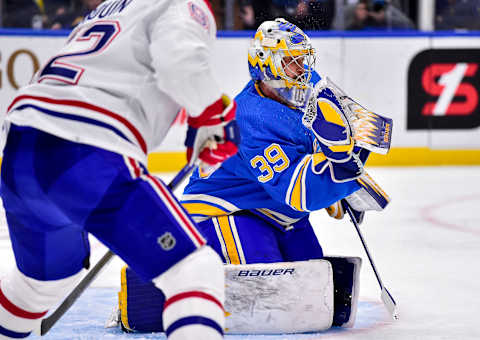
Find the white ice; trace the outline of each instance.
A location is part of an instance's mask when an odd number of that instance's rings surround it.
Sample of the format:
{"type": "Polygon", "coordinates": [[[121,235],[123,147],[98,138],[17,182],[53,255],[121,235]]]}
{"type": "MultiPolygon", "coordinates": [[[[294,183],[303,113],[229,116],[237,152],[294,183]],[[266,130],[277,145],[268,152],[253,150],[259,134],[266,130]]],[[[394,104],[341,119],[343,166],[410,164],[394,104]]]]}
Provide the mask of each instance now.
{"type": "MultiPolygon", "coordinates": [[[[380,289],[356,232],[347,218],[340,221],[333,220],[323,211],[312,213],[311,220],[327,255],[354,255],[362,257],[360,307],[357,316],[357,323],[353,329],[333,329],[325,332],[312,334],[268,336],[226,336],[227,339],[273,340],[318,339],[421,340],[475,340],[480,339],[480,328],[477,324],[480,307],[480,264],[480,167],[400,167],[396,168],[373,168],[368,171],[391,197],[392,202],[383,213],[369,212],[361,226],[362,231],[383,282],[398,303],[400,319],[394,322],[389,318],[380,301],[380,289]]],[[[123,262],[116,258],[77,302],[90,310],[84,315],[83,324],[88,325],[89,320],[99,320],[96,327],[83,326],[68,328],[59,322],[58,329],[54,329],[44,338],[49,339],[145,339],[164,338],[157,335],[128,335],[103,329],[99,326],[107,317],[89,305],[94,291],[108,292],[103,294],[104,304],[116,304],[115,295],[119,288],[119,271],[123,262]]],[[[0,276],[15,264],[10,247],[4,219],[0,225],[0,276]]],[[[93,256],[92,263],[96,262],[106,249],[92,239],[93,256]]],[[[173,175],[161,175],[167,182],[173,175]]]]}

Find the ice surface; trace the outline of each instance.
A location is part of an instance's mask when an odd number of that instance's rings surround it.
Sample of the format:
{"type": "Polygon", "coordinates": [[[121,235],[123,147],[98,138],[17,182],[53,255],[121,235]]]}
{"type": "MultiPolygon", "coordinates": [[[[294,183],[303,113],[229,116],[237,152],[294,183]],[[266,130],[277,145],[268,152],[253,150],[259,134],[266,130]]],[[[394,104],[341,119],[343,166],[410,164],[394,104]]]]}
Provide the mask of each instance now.
{"type": "MultiPolygon", "coordinates": [[[[384,284],[397,301],[399,307],[400,321],[391,321],[380,300],[380,289],[358,238],[353,227],[347,219],[339,221],[329,218],[325,211],[313,212],[311,220],[327,255],[350,255],[361,256],[363,260],[360,288],[360,300],[356,326],[352,329],[335,328],[324,332],[312,334],[256,336],[248,335],[226,336],[231,340],[321,340],[325,339],[366,340],[475,340],[480,339],[480,329],[477,325],[480,308],[480,266],[478,262],[480,255],[480,167],[427,167],[417,168],[373,168],[368,171],[392,198],[390,206],[382,213],[368,212],[361,227],[363,234],[384,284]]],[[[116,295],[120,285],[119,272],[123,262],[116,258],[57,325],[43,338],[55,340],[140,339],[165,339],[161,334],[122,334],[119,330],[102,328],[104,323],[116,303],[116,295]]],[[[0,223],[0,276],[13,266],[13,256],[10,248],[4,219],[0,223]]],[[[105,248],[92,239],[93,264],[105,253],[105,248]]],[[[161,175],[168,181],[173,175],[161,175]]]]}

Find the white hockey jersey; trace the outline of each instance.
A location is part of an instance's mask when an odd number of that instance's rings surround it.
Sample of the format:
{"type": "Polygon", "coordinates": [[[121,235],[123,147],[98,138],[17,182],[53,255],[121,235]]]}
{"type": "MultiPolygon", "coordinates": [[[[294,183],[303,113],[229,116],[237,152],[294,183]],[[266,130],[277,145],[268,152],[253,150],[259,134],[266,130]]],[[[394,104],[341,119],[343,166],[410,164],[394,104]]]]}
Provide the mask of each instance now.
{"type": "Polygon", "coordinates": [[[216,32],[215,20],[207,0],[109,0],[87,15],[82,23],[74,29],[63,49],[48,61],[34,77],[29,85],[21,89],[9,107],[6,121],[23,126],[30,126],[72,141],[92,145],[134,158],[145,164],[147,153],[160,145],[181,107],[185,107],[189,115],[196,116],[221,96],[221,91],[213,75],[210,55],[216,32]]]}

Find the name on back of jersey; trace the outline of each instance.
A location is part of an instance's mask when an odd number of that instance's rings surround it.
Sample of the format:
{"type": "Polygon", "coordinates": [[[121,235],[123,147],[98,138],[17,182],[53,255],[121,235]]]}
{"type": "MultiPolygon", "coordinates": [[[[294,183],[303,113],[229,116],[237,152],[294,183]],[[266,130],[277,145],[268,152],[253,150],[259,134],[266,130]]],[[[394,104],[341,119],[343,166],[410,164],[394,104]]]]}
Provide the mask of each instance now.
{"type": "Polygon", "coordinates": [[[89,14],[85,16],[84,22],[95,19],[100,18],[98,19],[104,18],[110,15],[122,12],[127,6],[131,4],[133,0],[115,0],[117,1],[106,2],[100,5],[94,10],[89,13],[89,14]]]}

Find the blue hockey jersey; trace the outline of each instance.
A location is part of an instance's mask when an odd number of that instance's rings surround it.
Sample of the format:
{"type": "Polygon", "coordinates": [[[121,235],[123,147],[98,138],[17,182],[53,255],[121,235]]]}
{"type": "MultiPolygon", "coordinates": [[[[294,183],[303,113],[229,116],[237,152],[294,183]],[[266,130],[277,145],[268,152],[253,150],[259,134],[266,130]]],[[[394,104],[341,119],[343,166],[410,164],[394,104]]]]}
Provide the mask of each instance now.
{"type": "Polygon", "coordinates": [[[192,175],[182,198],[182,204],[197,222],[213,216],[227,215],[240,210],[248,210],[267,219],[274,224],[286,227],[305,217],[312,211],[327,207],[360,188],[357,182],[333,183],[329,171],[316,172],[315,166],[326,159],[321,151],[313,133],[302,124],[302,112],[288,107],[263,95],[255,83],[251,80],[237,96],[237,118],[242,140],[237,154],[226,161],[215,172],[207,174],[198,169],[192,175]]]}

